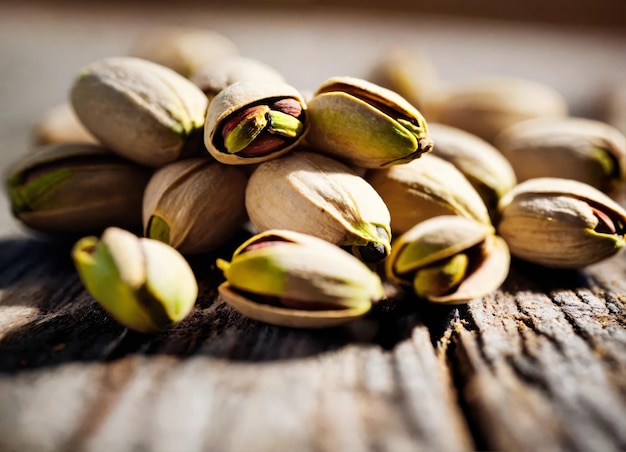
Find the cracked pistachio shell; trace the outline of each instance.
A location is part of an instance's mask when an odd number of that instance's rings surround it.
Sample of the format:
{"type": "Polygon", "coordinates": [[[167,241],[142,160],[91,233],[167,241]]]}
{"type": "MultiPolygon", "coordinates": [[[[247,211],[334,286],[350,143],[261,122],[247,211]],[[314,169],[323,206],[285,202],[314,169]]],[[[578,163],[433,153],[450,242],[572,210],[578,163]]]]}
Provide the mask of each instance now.
{"type": "Polygon", "coordinates": [[[141,223],[140,211],[144,189],[152,174],[151,170],[124,159],[100,146],[91,144],[66,143],[46,146],[21,161],[9,173],[7,183],[12,212],[24,224],[34,229],[46,232],[76,232],[83,233],[100,231],[109,226],[118,226],[132,228],[138,227],[141,223]]]}
{"type": "Polygon", "coordinates": [[[457,128],[437,123],[429,123],[429,132],[435,143],[434,150],[435,155],[451,163],[460,170],[482,198],[490,213],[497,211],[497,205],[500,198],[516,185],[516,176],[511,165],[498,149],[479,137],[457,128]]]}
{"type": "Polygon", "coordinates": [[[419,279],[420,288],[431,289],[422,294],[415,289],[418,296],[422,296],[432,302],[440,303],[459,304],[487,295],[497,289],[507,277],[510,264],[510,254],[503,239],[494,235],[494,228],[467,218],[456,216],[438,216],[421,222],[394,240],[391,254],[385,263],[385,271],[388,278],[400,285],[414,286],[416,278],[427,275],[426,279],[419,279]],[[446,264],[457,257],[463,257],[467,262],[454,278],[454,283],[437,292],[437,283],[450,278],[449,274],[443,273],[446,264]],[[424,286],[424,280],[431,285],[424,286]]]}
{"type": "Polygon", "coordinates": [[[308,104],[309,110],[310,130],[307,136],[307,143],[318,150],[351,165],[367,168],[377,168],[411,161],[430,151],[432,146],[426,122],[422,114],[405,99],[395,92],[365,80],[351,77],[335,77],[328,80],[319,87],[308,104]]]}
{"type": "Polygon", "coordinates": [[[569,117],[565,118],[536,118],[518,123],[503,131],[496,139],[495,144],[512,164],[520,182],[539,177],[552,177],[574,179],[590,185],[602,191],[609,192],[617,182],[626,178],[626,136],[617,129],[603,122],[589,119],[569,117]]]}
{"type": "Polygon", "coordinates": [[[206,64],[239,54],[239,50],[231,40],[217,32],[200,28],[173,26],[161,26],[148,29],[137,37],[130,50],[130,55],[157,63],[173,70],[185,77],[189,77],[199,68],[206,64]]]}
{"type": "Polygon", "coordinates": [[[563,96],[551,87],[541,83],[519,78],[507,77],[485,77],[441,89],[428,98],[423,108],[423,112],[430,122],[442,123],[468,131],[490,142],[504,129],[520,121],[536,117],[567,116],[568,108],[563,96]]]}
{"type": "Polygon", "coordinates": [[[535,178],[521,183],[503,197],[499,205],[501,217],[498,227],[498,232],[506,241],[513,255],[522,259],[548,267],[563,268],[581,268],[614,255],[624,246],[624,234],[626,230],[626,211],[608,196],[587,184],[575,180],[555,178],[535,178]]]}
{"type": "Polygon", "coordinates": [[[207,114],[204,135],[204,142],[210,154],[221,163],[237,165],[241,165],[258,163],[272,159],[287,153],[302,141],[308,127],[308,115],[305,102],[297,89],[285,83],[273,81],[249,80],[243,80],[230,85],[218,93],[210,102],[207,114]],[[292,99],[298,102],[302,110],[299,120],[303,124],[303,128],[294,138],[289,140],[281,147],[268,153],[261,155],[245,157],[226,151],[222,134],[224,123],[249,107],[267,105],[282,99],[292,99]]]}
{"type": "Polygon", "coordinates": [[[158,167],[178,159],[187,143],[195,134],[200,133],[204,123],[208,100],[199,88],[176,72],[158,64],[132,57],[115,57],[100,60],[82,69],[75,81],[71,91],[71,103],[79,119],[96,138],[117,153],[127,158],[152,167],[158,167]]]}
{"type": "Polygon", "coordinates": [[[197,297],[198,289],[194,274],[185,259],[174,248],[155,240],[137,237],[131,233],[117,228],[107,228],[100,239],[93,236],[83,238],[76,243],[72,251],[72,257],[79,275],[86,289],[93,297],[113,318],[126,327],[142,333],[153,333],[161,331],[182,320],[191,312],[197,297]]]}
{"type": "Polygon", "coordinates": [[[362,262],[333,244],[309,235],[287,230],[268,230],[254,236],[242,244],[235,252],[230,262],[218,259],[218,266],[223,270],[226,281],[219,288],[220,293],[227,303],[245,316],[275,325],[310,328],[335,326],[363,316],[371,309],[372,305],[384,297],[381,279],[362,262]]]}
{"type": "Polygon", "coordinates": [[[81,124],[72,107],[67,102],[56,106],[47,112],[35,126],[34,131],[34,140],[36,145],[44,145],[66,143],[79,143],[98,144],[98,140],[81,124]]]}
{"type": "Polygon", "coordinates": [[[369,263],[383,260],[389,254],[391,233],[389,224],[390,218],[387,206],[373,188],[344,164],[323,155],[301,151],[296,152],[262,163],[250,177],[246,191],[246,207],[250,220],[259,231],[271,229],[287,229],[315,236],[340,246],[351,247],[353,253],[369,263]]]}
{"type": "Polygon", "coordinates": [[[247,176],[241,168],[228,165],[222,165],[212,159],[204,158],[193,158],[172,163],[157,170],[146,187],[143,204],[143,217],[144,235],[168,244],[185,254],[209,252],[217,248],[241,227],[246,220],[244,198],[247,176]]]}
{"type": "Polygon", "coordinates": [[[452,164],[433,155],[426,155],[418,160],[402,165],[395,165],[385,169],[368,171],[365,178],[381,196],[388,208],[391,215],[391,224],[394,235],[404,233],[418,223],[432,217],[442,215],[457,215],[473,219],[490,226],[491,222],[485,203],[464,175],[452,164]]]}

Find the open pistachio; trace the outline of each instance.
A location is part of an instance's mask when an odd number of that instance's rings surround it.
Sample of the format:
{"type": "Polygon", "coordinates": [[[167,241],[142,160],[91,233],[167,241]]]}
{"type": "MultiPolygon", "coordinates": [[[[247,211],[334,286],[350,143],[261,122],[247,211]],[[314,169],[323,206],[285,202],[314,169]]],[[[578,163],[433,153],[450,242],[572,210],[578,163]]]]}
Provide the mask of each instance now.
{"type": "Polygon", "coordinates": [[[18,163],[9,174],[7,184],[13,214],[26,225],[34,229],[49,232],[96,232],[110,226],[135,228],[141,225],[141,210],[143,191],[153,171],[122,158],[100,146],[89,144],[68,143],[46,146],[18,163]]]}
{"type": "Polygon", "coordinates": [[[98,61],[84,68],[76,79],[71,92],[71,101],[76,114],[85,127],[105,145],[124,157],[149,166],[158,167],[178,159],[187,143],[194,143],[193,136],[202,132],[208,100],[199,88],[185,78],[168,68],[148,61],[130,57],[114,57],[98,61]]]}
{"type": "Polygon", "coordinates": [[[429,132],[435,143],[434,150],[435,155],[451,163],[459,169],[480,195],[488,209],[492,218],[494,218],[499,198],[516,185],[516,177],[512,167],[505,157],[494,146],[477,136],[457,128],[437,123],[429,123],[429,132]]]}
{"type": "Polygon", "coordinates": [[[521,183],[503,197],[499,206],[501,218],[497,231],[506,241],[513,256],[548,267],[563,268],[581,268],[612,256],[624,246],[624,235],[626,231],[626,211],[618,204],[602,192],[584,183],[574,180],[555,178],[535,178],[521,183]]]}
{"type": "Polygon", "coordinates": [[[421,113],[405,99],[395,92],[365,80],[351,77],[334,77],[323,83],[317,90],[308,104],[311,127],[306,140],[314,148],[349,164],[366,168],[377,168],[410,161],[431,150],[432,142],[429,136],[426,122],[421,113]]]}
{"type": "Polygon", "coordinates": [[[496,139],[495,144],[512,164],[519,182],[538,177],[552,177],[573,179],[578,180],[606,192],[610,192],[617,182],[626,178],[626,136],[617,129],[603,122],[589,119],[569,117],[565,118],[535,118],[518,123],[504,130],[496,139]]]}
{"type": "Polygon", "coordinates": [[[143,205],[143,215],[144,235],[171,245],[182,253],[195,253],[210,252],[218,247],[241,227],[246,219],[244,199],[247,176],[241,168],[228,165],[222,165],[212,159],[204,158],[193,158],[172,163],[157,170],[146,187],[143,205]]]}
{"type": "Polygon", "coordinates": [[[397,284],[411,286],[418,296],[437,303],[460,304],[487,295],[497,289],[508,276],[510,261],[510,255],[505,241],[495,235],[492,227],[467,218],[456,216],[439,216],[421,222],[394,240],[391,254],[385,263],[386,276],[397,284]]]}
{"type": "Polygon", "coordinates": [[[303,139],[308,124],[305,103],[299,92],[288,84],[277,82],[257,80],[245,80],[231,84],[216,95],[210,103],[207,113],[205,129],[205,145],[215,159],[225,164],[250,164],[262,162],[282,155],[289,151],[303,139]]]}
{"type": "Polygon", "coordinates": [[[268,323],[284,326],[313,328],[334,326],[362,316],[370,310],[373,304],[383,298],[384,292],[380,278],[358,259],[337,247],[319,238],[287,230],[269,230],[256,235],[242,244],[234,253],[230,263],[220,259],[216,263],[224,273],[226,280],[218,289],[225,301],[245,316],[268,323]]]}
{"type": "Polygon", "coordinates": [[[34,140],[36,145],[44,145],[64,143],[81,143],[98,144],[98,140],[82,125],[73,110],[70,104],[65,103],[56,106],[47,112],[35,126],[34,135],[34,140]]]}
{"type": "Polygon", "coordinates": [[[473,219],[490,226],[491,221],[485,204],[465,176],[452,164],[433,155],[426,155],[418,160],[402,165],[395,165],[385,169],[369,170],[365,178],[379,194],[387,206],[391,215],[391,225],[394,235],[405,232],[416,224],[434,216],[445,215],[458,215],[473,219]]]}
{"type": "Polygon", "coordinates": [[[152,333],[161,331],[182,320],[189,314],[196,301],[198,289],[194,274],[186,261],[174,248],[155,240],[137,237],[131,233],[117,228],[107,228],[100,239],[94,236],[83,238],[76,243],[72,251],[72,256],[79,275],[86,289],[93,297],[113,318],[126,327],[142,333],[152,333]]]}
{"type": "Polygon", "coordinates": [[[304,151],[295,152],[260,164],[250,177],[246,191],[246,208],[251,222],[260,231],[271,229],[288,229],[316,236],[337,245],[350,248],[356,256],[367,262],[380,262],[389,254],[391,237],[389,211],[381,198],[369,184],[345,165],[329,157],[304,151]]]}
{"type": "Polygon", "coordinates": [[[239,53],[235,44],[225,36],[215,31],[198,28],[178,26],[161,26],[147,29],[137,37],[130,50],[130,55],[157,63],[172,69],[185,77],[190,77],[196,70],[204,65],[239,53]]]}

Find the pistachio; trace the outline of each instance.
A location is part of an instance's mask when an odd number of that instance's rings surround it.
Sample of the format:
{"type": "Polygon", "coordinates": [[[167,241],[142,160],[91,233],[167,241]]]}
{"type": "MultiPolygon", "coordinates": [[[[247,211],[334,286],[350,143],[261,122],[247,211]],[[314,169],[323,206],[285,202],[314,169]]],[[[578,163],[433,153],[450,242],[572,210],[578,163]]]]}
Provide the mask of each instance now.
{"type": "Polygon", "coordinates": [[[429,123],[429,132],[435,143],[434,152],[437,156],[451,163],[460,170],[481,197],[488,209],[491,217],[495,218],[499,199],[507,192],[516,185],[516,176],[508,160],[493,146],[479,137],[457,128],[437,123],[429,123]]]}
{"type": "Polygon", "coordinates": [[[89,293],[116,321],[128,328],[143,333],[152,333],[161,331],[182,320],[190,313],[196,301],[198,289],[194,274],[185,259],[172,247],[155,240],[137,237],[131,233],[117,228],[107,228],[100,239],[94,236],[85,237],[77,242],[72,251],[72,257],[82,282],[89,293]]]}
{"type": "Polygon", "coordinates": [[[437,122],[460,128],[476,135],[490,142],[504,129],[520,121],[536,117],[563,116],[567,114],[567,103],[561,94],[545,84],[524,79],[509,77],[486,77],[443,88],[429,97],[423,108],[423,112],[430,122],[437,122]]]}
{"type": "Polygon", "coordinates": [[[624,134],[626,134],[626,82],[622,81],[613,83],[606,87],[597,100],[596,110],[599,118],[616,128],[624,134]]]}
{"type": "Polygon", "coordinates": [[[230,263],[218,258],[217,265],[224,273],[226,282],[219,286],[219,292],[226,302],[245,316],[268,323],[284,326],[313,328],[334,326],[361,317],[369,311],[374,303],[383,298],[384,294],[380,278],[359,260],[336,246],[316,237],[287,230],[269,230],[256,235],[242,244],[234,253],[230,263]]]}
{"type": "Polygon", "coordinates": [[[432,142],[428,134],[427,124],[421,113],[405,99],[395,92],[362,79],[347,77],[334,77],[323,83],[317,90],[308,104],[311,127],[306,139],[310,145],[320,151],[349,164],[366,168],[377,168],[410,161],[431,150],[432,142]]]}
{"type": "Polygon", "coordinates": [[[246,208],[252,224],[260,231],[271,229],[287,229],[316,236],[337,245],[351,248],[352,252],[366,262],[380,262],[389,254],[391,234],[389,224],[389,212],[382,199],[370,185],[345,165],[329,157],[309,152],[298,151],[260,164],[251,176],[246,189],[246,208]]]}
{"type": "Polygon", "coordinates": [[[205,128],[205,144],[212,156],[220,162],[230,164],[250,164],[262,162],[282,155],[289,151],[301,141],[304,136],[307,126],[306,106],[299,92],[294,88],[284,83],[258,80],[244,80],[232,84],[219,92],[209,105],[205,128]]]}
{"type": "Polygon", "coordinates": [[[35,126],[34,136],[36,145],[44,145],[64,143],[79,143],[98,144],[97,139],[90,133],[87,130],[78,119],[72,108],[69,104],[65,103],[56,106],[47,112],[35,126]]]}
{"type": "Polygon", "coordinates": [[[284,83],[284,77],[276,70],[270,66],[258,60],[252,58],[240,56],[233,56],[213,61],[202,66],[190,76],[190,80],[198,86],[207,96],[211,100],[221,91],[235,82],[247,80],[257,80],[284,83]]]}
{"type": "Polygon", "coordinates": [[[617,129],[603,122],[589,119],[567,117],[569,118],[536,118],[518,123],[504,130],[496,139],[496,144],[513,166],[519,181],[542,177],[552,177],[574,179],[590,185],[602,191],[610,192],[618,182],[626,178],[626,136],[617,129]]]}
{"type": "Polygon", "coordinates": [[[173,70],[185,77],[189,77],[204,65],[238,54],[239,52],[235,44],[225,36],[217,32],[200,28],[172,26],[161,26],[147,29],[137,37],[130,50],[130,55],[157,63],[173,70]]]}
{"type": "Polygon", "coordinates": [[[557,178],[535,178],[521,183],[503,197],[499,205],[501,219],[497,231],[506,241],[513,255],[522,259],[548,267],[563,268],[581,268],[612,256],[624,246],[624,235],[626,231],[626,211],[608,196],[587,184],[573,180],[557,178]]]}
{"type": "Polygon", "coordinates": [[[88,130],[104,144],[124,157],[149,166],[158,167],[178,159],[187,143],[194,143],[193,136],[201,132],[204,122],[208,99],[194,84],[175,72],[158,64],[132,57],[118,57],[100,60],[84,68],[74,83],[71,93],[71,101],[78,117],[88,130]]]}
{"type": "Polygon", "coordinates": [[[126,160],[99,146],[91,144],[66,143],[43,147],[17,164],[9,174],[7,183],[13,214],[26,225],[37,230],[49,232],[91,232],[100,231],[108,226],[137,227],[141,224],[141,208],[143,192],[152,172],[148,169],[126,160]]]}
{"type": "Polygon", "coordinates": [[[497,289],[505,280],[509,271],[510,255],[505,241],[494,234],[493,228],[474,220],[458,216],[437,216],[417,224],[394,241],[392,251],[385,264],[385,271],[388,278],[399,285],[412,286],[417,296],[436,303],[460,304],[487,295],[497,289]]]}
{"type": "Polygon", "coordinates": [[[479,195],[464,175],[452,164],[433,155],[425,155],[417,161],[378,170],[369,170],[365,177],[382,198],[387,206],[391,215],[391,225],[394,235],[406,232],[416,224],[434,216],[445,215],[458,215],[476,220],[487,225],[491,224],[487,208],[479,195]]]}
{"type": "Polygon", "coordinates": [[[220,164],[211,159],[203,158],[194,158],[171,163],[157,170],[146,187],[143,204],[144,236],[167,243],[183,253],[196,253],[209,252],[215,249],[231,236],[246,220],[244,198],[247,176],[241,168],[220,164]]]}

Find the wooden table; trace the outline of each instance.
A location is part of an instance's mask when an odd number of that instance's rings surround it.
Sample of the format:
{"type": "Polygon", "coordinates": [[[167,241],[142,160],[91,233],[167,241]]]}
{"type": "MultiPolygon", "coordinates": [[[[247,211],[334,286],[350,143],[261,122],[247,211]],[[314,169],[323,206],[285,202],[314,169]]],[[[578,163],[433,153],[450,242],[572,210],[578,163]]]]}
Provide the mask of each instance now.
{"type": "MultiPolygon", "coordinates": [[[[241,233],[215,253],[190,259],[200,282],[200,296],[192,315],[166,333],[151,336],[128,332],[104,313],[81,286],[69,258],[69,243],[58,243],[28,234],[12,219],[6,197],[0,198],[0,451],[372,451],[555,450],[605,451],[626,450],[626,260],[623,254],[582,271],[554,271],[514,261],[510,276],[499,291],[462,307],[443,307],[405,301],[377,308],[376,315],[348,327],[320,331],[279,328],[245,319],[223,303],[214,290],[221,277],[214,267],[215,257],[227,255],[243,237],[241,233]]],[[[626,75],[626,34],[594,28],[557,28],[527,24],[455,20],[442,17],[352,13],[349,19],[325,11],[256,13],[201,7],[172,9],[165,6],[83,9],[10,2],[0,3],[0,151],[4,170],[28,150],[32,124],[49,108],[64,100],[78,68],[101,57],[125,53],[136,33],[155,23],[182,23],[216,29],[231,37],[244,52],[276,67],[297,86],[310,89],[332,75],[363,75],[385,49],[398,42],[428,52],[446,80],[453,81],[490,73],[520,75],[553,84],[566,95],[574,112],[589,113],[601,89],[626,75]]]]}

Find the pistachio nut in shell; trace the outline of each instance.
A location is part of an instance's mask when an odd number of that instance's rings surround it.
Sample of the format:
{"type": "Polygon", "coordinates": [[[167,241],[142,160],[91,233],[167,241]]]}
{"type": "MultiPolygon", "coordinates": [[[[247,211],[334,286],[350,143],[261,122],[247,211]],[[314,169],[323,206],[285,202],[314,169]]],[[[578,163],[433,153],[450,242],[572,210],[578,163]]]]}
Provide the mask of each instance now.
{"type": "Polygon", "coordinates": [[[241,168],[228,165],[222,165],[210,158],[194,158],[183,160],[169,164],[156,171],[146,187],[143,204],[143,223],[145,236],[167,243],[184,254],[209,252],[220,246],[242,226],[246,220],[244,197],[247,176],[241,168]]]}
{"type": "Polygon", "coordinates": [[[98,144],[98,140],[84,127],[75,114],[71,105],[67,103],[63,103],[58,105],[50,110],[35,124],[34,131],[34,140],[36,145],[41,146],[52,144],[69,143],[81,143],[98,144]]]}
{"type": "Polygon", "coordinates": [[[7,183],[12,212],[22,223],[34,229],[46,232],[61,232],[76,233],[98,232],[109,226],[136,228],[141,226],[141,208],[144,189],[152,174],[152,170],[122,158],[101,146],[90,144],[66,143],[43,147],[17,164],[9,173],[7,183]]]}
{"type": "Polygon", "coordinates": [[[108,228],[102,235],[101,239],[91,236],[83,238],[76,243],[72,251],[72,257],[81,280],[87,290],[93,297],[113,318],[126,327],[142,333],[153,333],[161,331],[182,320],[190,313],[196,301],[198,289],[194,274],[185,259],[173,248],[159,241],[137,237],[131,233],[119,228],[108,228]]]}
{"type": "Polygon", "coordinates": [[[98,140],[117,153],[127,158],[152,167],[158,167],[178,159],[188,142],[195,144],[194,136],[202,133],[208,100],[199,88],[179,74],[168,68],[142,59],[130,57],[113,57],[97,61],[82,69],[74,83],[71,92],[71,103],[79,119],[98,140]]]}
{"type": "Polygon", "coordinates": [[[372,187],[344,164],[323,155],[300,150],[260,164],[250,177],[246,190],[246,208],[251,222],[260,231],[271,229],[287,229],[315,236],[337,245],[351,248],[353,254],[365,261],[373,263],[383,260],[389,254],[391,237],[389,212],[384,202],[372,187]]]}
{"type": "Polygon", "coordinates": [[[379,277],[358,259],[327,241],[308,235],[286,230],[268,230],[254,236],[242,244],[234,253],[230,263],[220,259],[217,263],[227,280],[219,288],[220,293],[227,303],[246,316],[275,325],[310,328],[335,326],[362,316],[368,312],[372,305],[384,297],[383,287],[379,277]]]}
{"type": "Polygon", "coordinates": [[[548,267],[561,268],[581,268],[614,255],[624,246],[624,234],[626,230],[626,211],[608,196],[587,184],[575,180],[555,178],[535,178],[521,183],[503,197],[499,203],[500,219],[497,230],[506,241],[513,256],[548,267]]]}
{"type": "Polygon", "coordinates": [[[460,215],[490,225],[491,222],[487,208],[479,195],[464,175],[452,164],[431,154],[409,163],[378,170],[369,170],[365,177],[382,198],[389,209],[393,234],[397,235],[407,231],[418,223],[432,217],[442,215],[460,215]]]}
{"type": "Polygon", "coordinates": [[[366,168],[377,168],[411,161],[430,151],[432,146],[426,122],[422,114],[405,99],[395,92],[365,80],[351,77],[335,77],[329,79],[318,88],[308,103],[310,130],[307,136],[307,143],[316,149],[346,163],[366,168]]]}
{"type": "Polygon", "coordinates": [[[567,115],[568,107],[564,97],[550,86],[534,81],[512,77],[484,77],[442,88],[428,97],[422,111],[429,121],[450,125],[470,132],[490,142],[504,129],[522,120],[538,117],[567,115]]]}
{"type": "Polygon", "coordinates": [[[243,80],[230,85],[217,94],[210,103],[207,113],[204,138],[206,147],[214,158],[222,163],[231,164],[252,164],[262,162],[285,154],[301,142],[308,127],[308,115],[304,101],[300,93],[292,86],[282,82],[257,80],[243,80]]]}
{"type": "Polygon", "coordinates": [[[388,278],[400,285],[413,286],[416,295],[437,303],[460,304],[489,294],[497,289],[504,281],[508,275],[510,263],[510,255],[505,241],[495,235],[492,227],[468,218],[456,216],[437,216],[421,222],[394,240],[391,254],[385,262],[385,271],[388,278]]]}
{"type": "Polygon", "coordinates": [[[185,77],[189,77],[199,68],[206,64],[226,58],[234,55],[238,55],[239,51],[235,44],[225,36],[215,31],[206,29],[182,26],[159,26],[148,29],[140,34],[133,43],[129,52],[131,56],[145,59],[170,68],[185,77]]]}
{"type": "Polygon", "coordinates": [[[516,185],[516,175],[511,165],[498,149],[479,137],[470,133],[454,127],[436,123],[429,123],[429,130],[435,144],[433,154],[451,163],[460,170],[482,198],[492,217],[494,217],[500,197],[516,185]]]}
{"type": "Polygon", "coordinates": [[[552,177],[574,179],[585,183],[605,192],[610,192],[618,182],[623,181],[626,176],[626,136],[616,128],[600,121],[583,118],[564,117],[566,118],[535,118],[518,123],[504,130],[496,139],[495,144],[511,163],[520,182],[539,177],[552,177]]]}

